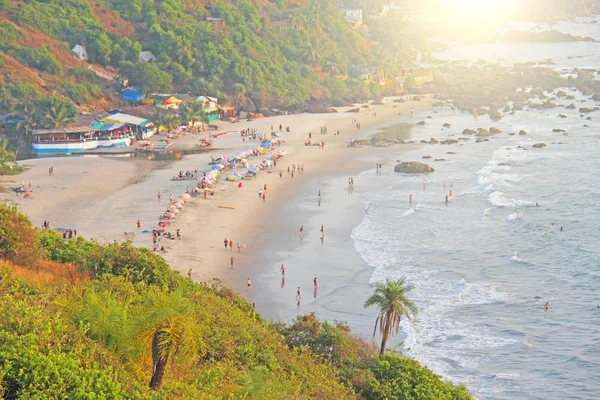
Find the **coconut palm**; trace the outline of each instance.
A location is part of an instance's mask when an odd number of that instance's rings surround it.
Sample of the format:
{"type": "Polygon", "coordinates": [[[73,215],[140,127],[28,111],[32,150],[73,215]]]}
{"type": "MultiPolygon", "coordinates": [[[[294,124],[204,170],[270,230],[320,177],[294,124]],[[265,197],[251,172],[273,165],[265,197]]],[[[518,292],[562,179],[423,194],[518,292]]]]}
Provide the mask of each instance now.
{"type": "Polygon", "coordinates": [[[417,307],[407,298],[407,294],[413,289],[413,285],[407,285],[405,277],[399,280],[393,281],[388,281],[376,285],[374,293],[366,300],[364,307],[377,306],[379,312],[375,324],[373,336],[375,336],[378,325],[382,336],[380,355],[384,354],[386,344],[390,335],[397,335],[398,333],[402,316],[410,320],[417,314],[417,307]]]}
{"type": "Polygon", "coordinates": [[[167,365],[176,358],[182,361],[195,361],[206,352],[206,345],[201,328],[201,324],[196,320],[193,307],[188,297],[178,290],[169,293],[157,287],[152,287],[144,298],[141,315],[136,328],[143,345],[147,352],[151,353],[152,361],[152,375],[149,386],[154,390],[160,390],[167,365]]]}
{"type": "Polygon", "coordinates": [[[55,129],[62,125],[73,121],[73,118],[68,115],[68,110],[66,106],[62,103],[58,103],[50,108],[47,113],[45,117],[45,121],[44,125],[49,129],[55,129]]]}
{"type": "Polygon", "coordinates": [[[16,158],[15,153],[8,151],[7,148],[8,143],[7,139],[1,139],[0,142],[0,165],[3,165],[8,162],[16,163],[16,158]]]}
{"type": "Polygon", "coordinates": [[[34,129],[36,122],[36,116],[37,110],[34,104],[30,102],[26,102],[19,105],[17,109],[17,113],[19,120],[16,126],[17,138],[17,148],[14,155],[18,155],[22,138],[24,138],[29,149],[33,140],[33,135],[34,129]]]}
{"type": "Polygon", "coordinates": [[[200,121],[204,123],[203,106],[201,102],[197,101],[191,101],[185,107],[183,115],[187,121],[193,128],[195,125],[195,123],[200,121]]]}

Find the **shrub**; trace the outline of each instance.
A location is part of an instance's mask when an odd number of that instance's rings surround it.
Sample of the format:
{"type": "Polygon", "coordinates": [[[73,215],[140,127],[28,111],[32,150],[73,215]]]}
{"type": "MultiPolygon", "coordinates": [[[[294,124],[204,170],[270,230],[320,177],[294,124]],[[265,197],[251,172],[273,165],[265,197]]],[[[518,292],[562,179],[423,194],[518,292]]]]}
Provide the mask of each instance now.
{"type": "Polygon", "coordinates": [[[19,265],[30,267],[34,268],[38,266],[41,254],[37,233],[28,219],[15,208],[4,204],[0,204],[0,258],[4,258],[10,260],[19,265]]]}
{"type": "Polygon", "coordinates": [[[55,56],[51,52],[50,48],[47,45],[39,48],[31,48],[16,46],[12,50],[16,59],[20,62],[36,68],[42,71],[54,74],[62,74],[63,70],[61,65],[55,56]]]}

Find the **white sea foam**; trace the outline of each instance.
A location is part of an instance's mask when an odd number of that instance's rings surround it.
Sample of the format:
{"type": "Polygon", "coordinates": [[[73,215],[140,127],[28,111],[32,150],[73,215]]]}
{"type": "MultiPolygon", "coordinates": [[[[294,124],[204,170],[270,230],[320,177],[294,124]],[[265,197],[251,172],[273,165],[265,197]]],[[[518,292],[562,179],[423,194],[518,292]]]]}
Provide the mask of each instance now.
{"type": "Polygon", "coordinates": [[[507,217],[507,221],[509,222],[513,222],[519,219],[521,215],[522,214],[516,213],[512,213],[507,217]]]}
{"type": "Polygon", "coordinates": [[[511,261],[520,262],[524,262],[524,260],[523,259],[519,257],[519,252],[514,252],[512,256],[510,258],[511,261]]]}
{"type": "Polygon", "coordinates": [[[496,191],[489,194],[488,198],[490,202],[494,205],[498,207],[515,207],[532,204],[531,202],[523,200],[516,199],[512,199],[505,197],[504,193],[500,191],[496,191]]]}
{"type": "Polygon", "coordinates": [[[415,210],[412,208],[404,212],[401,216],[401,217],[405,217],[411,215],[415,213],[415,210]]]}

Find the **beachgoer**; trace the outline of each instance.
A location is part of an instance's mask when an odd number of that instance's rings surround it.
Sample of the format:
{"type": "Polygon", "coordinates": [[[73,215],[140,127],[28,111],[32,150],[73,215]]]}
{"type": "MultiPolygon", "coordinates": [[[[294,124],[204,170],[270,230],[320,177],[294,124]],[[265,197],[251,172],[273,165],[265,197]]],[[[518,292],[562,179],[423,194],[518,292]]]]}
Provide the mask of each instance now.
{"type": "Polygon", "coordinates": [[[260,190],[259,188],[258,196],[259,194],[259,199],[262,198],[263,192],[262,188],[260,190]]]}
{"type": "Polygon", "coordinates": [[[410,194],[409,197],[409,204],[412,204],[412,194],[410,194]]]}
{"type": "Polygon", "coordinates": [[[157,194],[158,201],[160,201],[162,196],[162,193],[159,191],[157,194]]]}
{"type": "Polygon", "coordinates": [[[321,232],[321,234],[320,238],[322,245],[324,242],[324,232],[321,232]]]}
{"type": "Polygon", "coordinates": [[[303,239],[304,235],[304,229],[302,225],[300,229],[300,234],[301,240],[303,239]]]}
{"type": "Polygon", "coordinates": [[[536,207],[539,207],[540,206],[538,201],[537,203],[536,201],[536,207]]]}
{"type": "Polygon", "coordinates": [[[172,203],[173,201],[173,194],[170,194],[169,198],[169,202],[172,203]]]}
{"type": "Polygon", "coordinates": [[[247,280],[247,290],[250,291],[252,286],[252,283],[249,277],[247,280]]]}
{"type": "Polygon", "coordinates": [[[188,272],[188,275],[189,279],[192,279],[192,269],[190,268],[188,272]]]}
{"type": "Polygon", "coordinates": [[[176,235],[178,240],[181,240],[181,230],[178,228],[176,231],[176,235]]]}
{"type": "Polygon", "coordinates": [[[446,181],[443,181],[443,187],[446,188],[446,181]]]}
{"type": "Polygon", "coordinates": [[[545,305],[545,310],[548,311],[550,305],[548,300],[545,305]]]}
{"type": "Polygon", "coordinates": [[[313,284],[315,289],[318,288],[318,284],[317,277],[315,277],[313,281],[313,284]]]}
{"type": "Polygon", "coordinates": [[[241,251],[241,244],[238,240],[236,244],[236,246],[239,254],[241,251]]]}
{"type": "Polygon", "coordinates": [[[279,177],[282,178],[282,173],[280,170],[279,175],[279,177]]]}
{"type": "Polygon", "coordinates": [[[140,220],[137,220],[137,229],[139,232],[141,228],[141,224],[140,220]]]}
{"type": "Polygon", "coordinates": [[[232,250],[233,246],[233,241],[231,240],[229,240],[229,249],[232,250]]]}
{"type": "Polygon", "coordinates": [[[225,238],[223,243],[224,243],[225,250],[227,250],[229,241],[225,238]]]}
{"type": "Polygon", "coordinates": [[[449,193],[450,198],[451,197],[453,196],[453,192],[451,190],[449,193]]]}
{"type": "Polygon", "coordinates": [[[166,251],[163,245],[161,245],[160,250],[161,253],[167,252],[166,251]]]}
{"type": "Polygon", "coordinates": [[[297,294],[296,298],[299,299],[301,294],[301,290],[300,287],[297,287],[297,294]]]}
{"type": "Polygon", "coordinates": [[[235,260],[233,256],[231,256],[230,261],[231,268],[235,267],[234,266],[234,262],[235,260]]]}
{"type": "Polygon", "coordinates": [[[322,198],[320,189],[318,192],[318,205],[320,208],[322,198]]]}
{"type": "Polygon", "coordinates": [[[449,198],[447,194],[445,198],[445,203],[448,204],[449,200],[449,198]]]}
{"type": "Polygon", "coordinates": [[[563,227],[561,225],[560,231],[564,231],[563,227]]]}
{"type": "Polygon", "coordinates": [[[294,176],[294,171],[292,171],[291,174],[291,178],[295,177],[294,176]]]}
{"type": "Polygon", "coordinates": [[[282,264],[280,269],[282,276],[285,276],[285,268],[284,264],[282,264]]]}
{"type": "Polygon", "coordinates": [[[262,195],[262,199],[264,203],[266,200],[266,193],[265,191],[262,195]]]}

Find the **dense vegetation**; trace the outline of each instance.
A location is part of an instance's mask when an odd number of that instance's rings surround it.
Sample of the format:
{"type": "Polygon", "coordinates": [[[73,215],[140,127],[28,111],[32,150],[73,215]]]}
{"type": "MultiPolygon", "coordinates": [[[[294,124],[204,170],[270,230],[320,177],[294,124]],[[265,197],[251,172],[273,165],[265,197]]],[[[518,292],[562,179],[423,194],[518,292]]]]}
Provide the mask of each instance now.
{"type": "Polygon", "coordinates": [[[116,243],[102,245],[79,238],[66,241],[53,231],[38,231],[14,208],[0,204],[0,391],[6,399],[57,398],[82,399],[94,398],[185,399],[220,398],[285,399],[292,398],[329,399],[471,399],[464,387],[448,384],[415,361],[396,355],[378,356],[374,345],[353,336],[346,324],[321,322],[313,315],[301,316],[291,324],[264,322],[248,303],[217,283],[211,285],[196,284],[172,271],[161,258],[147,251],[116,243]]]}

